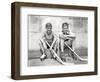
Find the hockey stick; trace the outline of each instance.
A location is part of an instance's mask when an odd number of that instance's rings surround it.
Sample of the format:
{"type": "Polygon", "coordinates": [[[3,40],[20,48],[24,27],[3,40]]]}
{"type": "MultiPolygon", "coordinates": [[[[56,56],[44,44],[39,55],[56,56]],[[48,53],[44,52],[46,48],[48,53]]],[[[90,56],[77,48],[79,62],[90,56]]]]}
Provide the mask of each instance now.
{"type": "Polygon", "coordinates": [[[84,59],[82,58],[78,55],[76,53],[72,48],[68,46],[68,44],[64,42],[67,47],[76,55],[79,60],[83,61],[87,61],[87,59],[84,59]]]}
{"type": "MultiPolygon", "coordinates": [[[[63,62],[57,54],[52,48],[53,47],[49,45],[47,41],[45,41],[46,43],[50,48],[50,49],[54,54],[54,55],[58,62],[59,62],[64,65],[68,64],[64,62],[63,62]]],[[[54,44],[56,41],[55,39],[55,41],[54,44]]]]}

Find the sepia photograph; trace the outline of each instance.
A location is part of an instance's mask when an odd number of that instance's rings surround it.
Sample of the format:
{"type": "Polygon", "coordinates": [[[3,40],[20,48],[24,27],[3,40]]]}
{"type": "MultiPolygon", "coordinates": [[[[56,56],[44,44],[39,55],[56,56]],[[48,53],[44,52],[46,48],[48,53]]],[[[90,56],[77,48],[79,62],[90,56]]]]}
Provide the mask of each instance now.
{"type": "Polygon", "coordinates": [[[59,16],[51,16],[33,15],[28,15],[28,34],[28,66],[44,66],[61,65],[73,65],[84,64],[88,64],[88,19],[87,17],[83,17],[59,16]]]}

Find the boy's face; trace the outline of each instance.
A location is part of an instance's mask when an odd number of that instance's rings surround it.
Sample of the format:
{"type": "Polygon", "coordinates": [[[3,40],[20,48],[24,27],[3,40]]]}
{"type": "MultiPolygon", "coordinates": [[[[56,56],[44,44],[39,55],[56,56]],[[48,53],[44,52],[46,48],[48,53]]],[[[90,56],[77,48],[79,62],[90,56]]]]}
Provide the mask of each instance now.
{"type": "Polygon", "coordinates": [[[62,29],[63,32],[66,33],[69,31],[68,26],[66,25],[64,25],[62,29]]]}
{"type": "Polygon", "coordinates": [[[52,32],[52,27],[53,26],[50,25],[46,26],[46,31],[49,36],[52,32]]]}

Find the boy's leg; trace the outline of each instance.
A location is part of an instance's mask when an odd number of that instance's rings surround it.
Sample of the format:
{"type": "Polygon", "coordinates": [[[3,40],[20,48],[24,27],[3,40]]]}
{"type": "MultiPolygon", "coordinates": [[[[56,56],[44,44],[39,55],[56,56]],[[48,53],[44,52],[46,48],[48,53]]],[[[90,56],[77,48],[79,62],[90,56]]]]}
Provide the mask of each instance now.
{"type": "Polygon", "coordinates": [[[46,54],[45,51],[47,48],[47,47],[43,39],[41,39],[40,42],[40,50],[42,54],[41,58],[40,56],[41,61],[45,59],[46,58],[46,54]]]}
{"type": "Polygon", "coordinates": [[[64,40],[61,39],[60,42],[61,52],[64,52],[64,40]]]}
{"type": "MultiPolygon", "coordinates": [[[[66,41],[66,43],[69,47],[73,49],[73,40],[68,40],[70,41],[66,41]]],[[[74,60],[75,58],[73,52],[68,48],[68,55],[72,57],[74,60]]]]}
{"type": "MultiPolygon", "coordinates": [[[[57,40],[54,44],[52,49],[55,51],[56,54],[58,50],[57,46],[58,48],[58,42],[57,40]]],[[[52,56],[55,60],[56,57],[52,51],[51,49],[51,51],[52,56]]]]}
{"type": "Polygon", "coordinates": [[[61,60],[65,62],[66,61],[65,57],[64,44],[64,40],[61,39],[60,42],[60,50],[61,48],[60,56],[61,60]]]}

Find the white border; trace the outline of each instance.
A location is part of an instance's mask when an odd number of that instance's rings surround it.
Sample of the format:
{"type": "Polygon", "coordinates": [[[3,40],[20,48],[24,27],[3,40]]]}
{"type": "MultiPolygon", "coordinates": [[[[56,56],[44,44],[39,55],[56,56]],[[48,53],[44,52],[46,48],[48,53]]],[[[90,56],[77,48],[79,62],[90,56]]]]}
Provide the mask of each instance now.
{"type": "Polygon", "coordinates": [[[20,25],[21,28],[20,29],[21,35],[20,40],[21,44],[20,45],[21,49],[20,52],[21,50],[20,55],[20,75],[35,75],[46,74],[61,73],[67,73],[82,72],[89,72],[94,71],[94,11],[83,10],[79,10],[63,9],[54,9],[50,8],[52,9],[48,8],[39,8],[33,7],[35,8],[29,7],[21,7],[20,12],[21,17],[20,20],[21,20],[20,23],[21,27],[20,25]],[[27,42],[27,36],[28,38],[27,34],[28,36],[27,25],[28,27],[27,22],[27,16],[28,14],[43,15],[48,15],[63,16],[69,16],[84,17],[88,17],[88,64],[84,65],[72,65],[68,66],[70,65],[66,66],[38,66],[28,67],[27,62],[28,64],[28,54],[27,54],[28,52],[27,47],[28,49],[27,42]]]}

